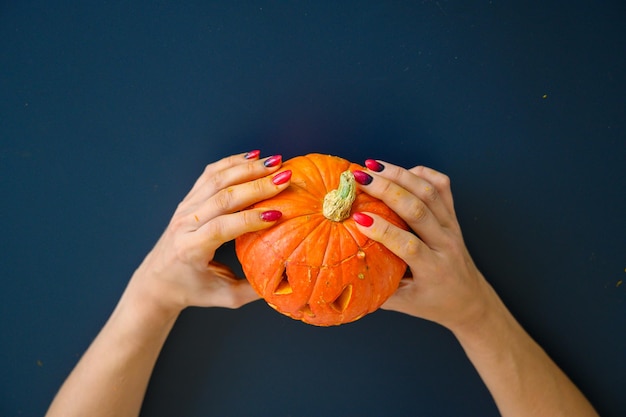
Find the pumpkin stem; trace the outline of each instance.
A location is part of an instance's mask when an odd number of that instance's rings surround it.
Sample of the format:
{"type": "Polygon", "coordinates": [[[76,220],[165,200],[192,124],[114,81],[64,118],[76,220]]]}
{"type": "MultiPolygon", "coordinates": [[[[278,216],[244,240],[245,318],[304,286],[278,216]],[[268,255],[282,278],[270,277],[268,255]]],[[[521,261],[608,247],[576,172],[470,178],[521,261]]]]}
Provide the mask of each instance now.
{"type": "Polygon", "coordinates": [[[351,208],[356,196],[356,186],[354,176],[350,170],[346,170],[340,176],[340,181],[338,189],[330,191],[324,198],[323,209],[323,214],[327,219],[338,222],[342,221],[348,218],[350,215],[351,208]]]}

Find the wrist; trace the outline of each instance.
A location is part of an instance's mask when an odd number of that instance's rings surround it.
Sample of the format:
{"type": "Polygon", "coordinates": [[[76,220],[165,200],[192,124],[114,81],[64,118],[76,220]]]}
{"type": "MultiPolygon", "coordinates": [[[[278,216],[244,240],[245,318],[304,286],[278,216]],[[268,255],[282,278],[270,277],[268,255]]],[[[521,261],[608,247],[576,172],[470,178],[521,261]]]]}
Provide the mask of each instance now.
{"type": "Polygon", "coordinates": [[[169,302],[163,295],[164,291],[160,282],[155,282],[140,268],[134,273],[127,286],[116,308],[114,313],[124,317],[124,321],[131,323],[138,327],[138,330],[156,330],[162,328],[170,329],[182,310],[182,308],[169,302]]]}
{"type": "Polygon", "coordinates": [[[470,339],[476,337],[480,338],[482,333],[493,331],[493,329],[501,327],[509,314],[508,311],[495,291],[484,278],[480,282],[480,287],[479,295],[475,298],[475,302],[468,308],[462,319],[446,326],[459,340],[470,339]]]}
{"type": "Polygon", "coordinates": [[[465,351],[468,356],[476,358],[478,357],[487,358],[491,361],[501,361],[512,354],[513,350],[526,348],[526,342],[525,333],[493,289],[489,286],[490,295],[484,299],[484,304],[480,312],[471,320],[466,321],[450,329],[465,351]]]}

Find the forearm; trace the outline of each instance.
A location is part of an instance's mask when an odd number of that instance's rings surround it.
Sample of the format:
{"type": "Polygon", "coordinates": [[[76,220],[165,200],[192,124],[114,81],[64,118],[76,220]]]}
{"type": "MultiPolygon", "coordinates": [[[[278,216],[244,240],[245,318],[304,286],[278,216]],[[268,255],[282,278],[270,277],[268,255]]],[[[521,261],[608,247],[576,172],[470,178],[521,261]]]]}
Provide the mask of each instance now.
{"type": "Polygon", "coordinates": [[[242,209],[278,194],[289,186],[290,170],[272,177],[268,175],[280,169],[282,159],[280,155],[259,160],[259,150],[227,157],[207,166],[186,197],[179,205],[164,233],[136,271],[112,315],[65,382],[48,410],[47,417],[100,416],[128,417],[139,414],[149,379],[161,349],[181,310],[189,306],[236,308],[260,298],[246,280],[238,280],[230,268],[213,261],[214,253],[222,244],[246,233],[257,231],[272,226],[277,220],[275,215],[267,219],[261,209],[246,210],[242,209]]]}
{"type": "Polygon", "coordinates": [[[491,393],[503,417],[528,416],[547,416],[590,417],[598,415],[582,394],[541,348],[524,330],[510,313],[490,286],[486,285],[485,290],[488,294],[489,306],[479,321],[453,330],[454,333],[491,393]]]}
{"type": "Polygon", "coordinates": [[[176,319],[176,315],[167,314],[143,301],[133,294],[132,281],[108,321],[65,382],[48,410],[47,417],[97,416],[138,416],[148,382],[159,353],[176,319]]]}

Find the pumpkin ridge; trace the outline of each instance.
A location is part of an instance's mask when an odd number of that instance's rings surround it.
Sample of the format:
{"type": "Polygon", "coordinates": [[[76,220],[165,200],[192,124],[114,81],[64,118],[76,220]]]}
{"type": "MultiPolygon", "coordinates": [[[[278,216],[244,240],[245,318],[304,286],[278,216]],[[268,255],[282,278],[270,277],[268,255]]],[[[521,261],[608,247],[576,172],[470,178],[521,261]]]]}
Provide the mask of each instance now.
{"type": "MultiPolygon", "coordinates": [[[[314,217],[320,217],[319,224],[314,227],[310,230],[309,234],[326,224],[326,220],[321,213],[313,213],[309,215],[312,217],[308,221],[314,221],[314,217]]],[[[275,252],[275,243],[261,238],[259,239],[270,248],[275,255],[281,256],[275,252]]],[[[302,241],[298,243],[298,245],[294,247],[290,255],[296,252],[307,239],[302,239],[302,241]]],[[[285,224],[291,220],[296,219],[302,217],[300,214],[299,216],[295,216],[288,219],[280,223],[285,224]]],[[[301,265],[301,263],[293,263],[296,265],[301,265]]],[[[289,259],[284,259],[285,263],[289,259]]]]}
{"type": "Polygon", "coordinates": [[[326,191],[332,190],[333,188],[328,186],[327,181],[327,179],[323,174],[319,166],[315,163],[307,156],[307,159],[311,160],[311,161],[315,167],[319,175],[320,179],[322,183],[326,189],[326,191]]]}
{"type": "MultiPolygon", "coordinates": [[[[353,259],[354,257],[361,256],[358,252],[343,259],[338,263],[332,266],[338,266],[353,259]]],[[[361,246],[357,245],[358,246],[360,251],[365,251],[365,250],[370,248],[375,242],[371,240],[369,240],[365,246],[361,246]]]]}
{"type": "MultiPolygon", "coordinates": [[[[325,268],[329,269],[334,267],[336,265],[329,265],[329,262],[326,260],[332,255],[332,251],[336,251],[340,253],[342,252],[340,243],[341,239],[334,239],[331,246],[331,237],[333,234],[333,227],[335,224],[329,222],[333,221],[328,220],[329,228],[329,238],[326,242],[326,246],[324,249],[324,255],[322,260],[322,264],[325,268]]],[[[338,266],[341,262],[337,263],[338,266]]]]}
{"type": "MultiPolygon", "coordinates": [[[[311,266],[317,267],[320,269],[327,267],[324,261],[326,258],[326,252],[329,248],[329,243],[330,237],[332,233],[332,225],[322,214],[320,223],[314,230],[320,228],[324,228],[327,230],[322,230],[319,232],[326,232],[324,239],[320,241],[322,245],[325,245],[325,253],[321,265],[317,266],[313,265],[306,265],[311,266]]],[[[298,248],[300,248],[301,244],[305,242],[303,240],[292,253],[295,253],[298,248]]],[[[315,283],[317,280],[317,275],[315,278],[315,283]]]]}
{"type": "Polygon", "coordinates": [[[356,235],[355,236],[355,232],[359,233],[361,233],[357,231],[343,225],[343,226],[346,231],[352,238],[357,246],[362,249],[366,249],[373,245],[376,242],[371,239],[367,238],[366,243],[364,246],[360,245],[356,235]]]}
{"type": "MultiPolygon", "coordinates": [[[[351,260],[355,257],[359,256],[358,252],[351,255],[342,259],[338,262],[332,263],[326,262],[328,251],[333,250],[341,252],[341,247],[331,248],[331,244],[327,244],[326,249],[322,263],[319,267],[321,269],[330,269],[342,265],[342,264],[351,260]]],[[[344,226],[340,225],[337,227],[342,227],[346,232],[354,241],[355,245],[361,250],[365,250],[369,248],[377,242],[370,239],[367,240],[365,245],[359,245],[358,240],[354,238],[353,234],[344,226]]],[[[311,265],[300,263],[292,263],[295,265],[311,266],[311,265]]],[[[332,227],[329,231],[329,234],[332,233],[332,228],[333,224],[327,224],[332,227]]],[[[322,224],[326,224],[328,222],[332,222],[324,218],[327,222],[322,221],[322,224]]],[[[293,252],[295,252],[300,245],[299,244],[293,252]]]]}
{"type": "Polygon", "coordinates": [[[290,185],[290,187],[296,188],[309,195],[313,198],[315,199],[319,199],[319,197],[318,195],[307,188],[298,184],[294,182],[293,181],[290,185]]]}
{"type": "MultiPolygon", "coordinates": [[[[319,268],[328,269],[336,267],[340,265],[353,259],[354,257],[359,256],[359,252],[342,259],[338,262],[330,264],[328,263],[324,263],[318,266],[319,268]]],[[[376,242],[372,241],[368,241],[368,243],[364,246],[359,246],[359,249],[364,250],[369,249],[376,242]]],[[[290,264],[298,266],[312,266],[305,263],[300,262],[296,262],[290,261],[290,264]]]]}
{"type": "MultiPolygon", "coordinates": [[[[308,155],[300,157],[305,160],[314,167],[318,177],[313,180],[313,182],[318,181],[324,185],[324,189],[321,196],[322,200],[325,194],[328,190],[325,179],[320,169],[313,159],[309,157],[312,155],[308,155]]],[[[291,185],[294,185],[299,188],[306,192],[310,195],[316,198],[320,197],[315,191],[299,185],[298,186],[297,181],[292,181],[291,185]]],[[[298,169],[294,177],[298,177],[298,174],[302,174],[302,177],[310,179],[310,176],[308,176],[303,172],[298,169]]]]}
{"type": "MultiPolygon", "coordinates": [[[[304,157],[309,160],[313,164],[317,171],[321,180],[324,185],[326,192],[328,192],[334,189],[338,186],[338,182],[335,184],[330,184],[329,182],[330,178],[324,174],[320,168],[319,164],[315,162],[309,157],[313,155],[315,156],[322,157],[325,155],[319,154],[310,154],[304,157]]],[[[332,159],[334,165],[335,161],[337,163],[344,161],[346,162],[347,168],[343,168],[337,172],[342,172],[349,168],[351,164],[349,161],[344,160],[341,158],[329,155],[332,159]]],[[[328,169],[328,172],[333,172],[333,169],[328,169]]]]}
{"type": "MultiPolygon", "coordinates": [[[[360,245],[352,230],[349,228],[342,225],[341,226],[350,237],[354,240],[355,246],[362,250],[366,250],[376,243],[376,242],[369,238],[364,245],[360,245]]],[[[325,268],[333,268],[354,258],[358,253],[353,254],[335,263],[328,263],[324,260],[328,258],[325,252],[324,259],[321,265],[314,267],[325,268]]],[[[314,221],[313,216],[317,217],[321,217],[319,224],[312,229],[309,233],[313,233],[317,229],[327,224],[332,227],[332,224],[319,213],[312,213],[310,221],[314,221]]],[[[275,255],[274,243],[265,240],[261,238],[260,240],[269,248],[270,248],[275,255]]],[[[313,266],[305,263],[289,261],[292,265],[305,266],[313,266]]],[[[280,223],[286,223],[293,219],[296,219],[306,215],[298,215],[290,218],[280,223]]],[[[304,239],[293,249],[292,254],[296,252],[305,241],[304,239]]],[[[330,245],[326,245],[326,250],[328,250],[330,245]]]]}
{"type": "MultiPolygon", "coordinates": [[[[330,244],[326,245],[326,253],[324,253],[324,258],[322,267],[329,268],[335,268],[344,263],[347,262],[353,258],[358,255],[358,252],[347,257],[339,260],[339,262],[331,263],[325,261],[328,259],[329,251],[335,251],[341,253],[342,249],[341,245],[342,239],[338,238],[336,241],[338,245],[337,248],[330,244]]],[[[354,240],[355,246],[360,250],[364,249],[359,243],[352,235],[347,229],[346,227],[341,224],[337,224],[335,230],[342,230],[334,234],[339,235],[346,233],[354,240]]],[[[333,223],[329,226],[335,226],[333,223]]],[[[331,231],[332,234],[332,228],[331,231]]]]}

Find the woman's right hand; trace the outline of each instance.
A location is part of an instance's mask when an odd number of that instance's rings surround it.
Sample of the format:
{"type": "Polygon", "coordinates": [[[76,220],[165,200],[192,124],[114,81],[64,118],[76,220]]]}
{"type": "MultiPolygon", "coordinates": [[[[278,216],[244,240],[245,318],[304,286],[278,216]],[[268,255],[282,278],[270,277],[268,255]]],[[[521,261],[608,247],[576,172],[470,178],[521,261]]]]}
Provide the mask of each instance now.
{"type": "Polygon", "coordinates": [[[276,155],[262,160],[258,160],[258,150],[244,154],[234,155],[208,165],[191,190],[178,206],[168,226],[159,240],[135,273],[129,284],[126,296],[157,307],[167,315],[174,316],[188,306],[210,307],[215,306],[235,308],[259,298],[246,279],[237,279],[230,268],[213,261],[214,253],[222,244],[243,234],[272,226],[282,213],[274,210],[246,209],[250,205],[278,194],[289,185],[291,174],[290,170],[279,172],[282,162],[281,155],[276,155]]]}

